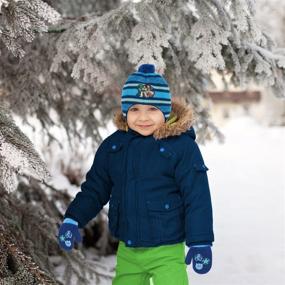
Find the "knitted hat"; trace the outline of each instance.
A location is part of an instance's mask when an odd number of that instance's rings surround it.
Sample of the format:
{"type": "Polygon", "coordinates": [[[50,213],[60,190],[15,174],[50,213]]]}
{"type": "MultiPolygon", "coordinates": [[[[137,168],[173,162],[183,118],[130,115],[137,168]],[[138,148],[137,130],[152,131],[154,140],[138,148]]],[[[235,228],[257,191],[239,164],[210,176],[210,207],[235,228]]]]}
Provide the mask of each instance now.
{"type": "Polygon", "coordinates": [[[121,95],[121,106],[122,112],[124,117],[127,118],[127,113],[129,109],[132,105],[139,104],[152,105],[160,109],[164,116],[165,120],[169,118],[171,111],[171,94],[167,82],[161,74],[155,73],[155,66],[152,64],[142,64],[137,71],[129,75],[127,80],[123,87],[121,95]]]}

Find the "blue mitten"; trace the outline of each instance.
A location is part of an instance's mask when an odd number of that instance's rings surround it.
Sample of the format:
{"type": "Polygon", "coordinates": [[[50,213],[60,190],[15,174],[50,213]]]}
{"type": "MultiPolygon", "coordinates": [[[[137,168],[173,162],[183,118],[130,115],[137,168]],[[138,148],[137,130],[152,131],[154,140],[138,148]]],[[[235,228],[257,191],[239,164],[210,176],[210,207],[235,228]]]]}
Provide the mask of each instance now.
{"type": "Polygon", "coordinates": [[[70,218],[65,218],[62,224],[59,229],[58,238],[59,244],[61,248],[67,251],[73,250],[72,249],[74,245],[74,240],[78,242],[78,243],[82,241],[82,240],[78,227],[78,222],[70,218]]]}
{"type": "Polygon", "coordinates": [[[191,246],[186,256],[185,261],[187,265],[191,264],[191,260],[193,259],[193,263],[192,266],[195,272],[200,274],[204,274],[210,271],[212,264],[212,255],[211,246],[209,245],[194,245],[196,246],[191,246]]]}

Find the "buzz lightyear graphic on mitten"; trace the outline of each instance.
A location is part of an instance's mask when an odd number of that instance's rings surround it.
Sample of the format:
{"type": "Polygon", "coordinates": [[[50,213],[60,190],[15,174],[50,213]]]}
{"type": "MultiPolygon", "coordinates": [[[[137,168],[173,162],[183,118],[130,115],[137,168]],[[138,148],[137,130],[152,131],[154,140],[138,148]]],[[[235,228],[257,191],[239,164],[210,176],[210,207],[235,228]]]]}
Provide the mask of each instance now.
{"type": "Polygon", "coordinates": [[[204,257],[200,254],[198,254],[194,256],[194,260],[196,261],[195,264],[195,268],[198,270],[202,270],[204,265],[208,265],[210,263],[210,259],[208,258],[202,258],[204,257]]]}
{"type": "Polygon", "coordinates": [[[72,243],[71,242],[72,235],[71,231],[67,231],[65,234],[60,236],[61,243],[62,242],[64,242],[67,247],[70,247],[72,243]]]}
{"type": "Polygon", "coordinates": [[[72,250],[74,242],[74,241],[78,242],[78,243],[82,241],[82,238],[79,231],[78,226],[78,222],[70,218],[66,218],[63,223],[60,227],[58,237],[60,247],[67,251],[68,251],[72,250]]]}

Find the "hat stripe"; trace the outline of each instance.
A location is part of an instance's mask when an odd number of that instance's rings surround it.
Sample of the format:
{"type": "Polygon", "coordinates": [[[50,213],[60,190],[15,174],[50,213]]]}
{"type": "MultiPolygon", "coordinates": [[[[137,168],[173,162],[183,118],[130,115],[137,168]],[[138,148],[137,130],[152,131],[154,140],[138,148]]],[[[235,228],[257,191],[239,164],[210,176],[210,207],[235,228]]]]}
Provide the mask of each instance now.
{"type": "MultiPolygon", "coordinates": [[[[155,105],[148,103],[144,102],[140,104],[151,106],[154,106],[158,108],[162,111],[165,112],[169,112],[167,111],[171,112],[171,105],[162,104],[158,103],[160,104],[155,104],[155,105]]],[[[125,111],[129,110],[129,108],[130,108],[136,104],[136,103],[131,102],[127,102],[122,106],[122,110],[125,111]]]]}
{"type": "MultiPolygon", "coordinates": [[[[165,90],[169,91],[169,87],[165,85],[156,85],[150,84],[154,89],[159,90],[165,90]]],[[[140,82],[138,83],[126,83],[123,88],[123,89],[135,87],[135,88],[139,86],[140,84],[144,84],[145,83],[140,83],[140,82]]]]}
{"type": "MultiPolygon", "coordinates": [[[[123,88],[122,90],[122,94],[124,97],[124,94],[129,95],[135,95],[139,92],[138,88],[130,87],[126,88],[123,88]]],[[[163,93],[169,94],[170,93],[169,90],[164,90],[156,89],[151,90],[155,92],[154,96],[157,97],[158,97],[160,93],[163,97],[163,93]]]]}
{"type": "Polygon", "coordinates": [[[136,98],[122,98],[122,102],[125,103],[130,102],[135,103],[133,102],[144,103],[155,104],[160,105],[158,104],[163,105],[171,105],[171,100],[166,101],[160,100],[149,100],[145,98],[140,98],[142,99],[136,98]]]}
{"type": "MultiPolygon", "coordinates": [[[[162,97],[163,96],[157,97],[139,97],[135,95],[129,94],[127,94],[123,96],[122,95],[121,100],[124,100],[129,99],[128,101],[134,100],[147,101],[153,101],[151,102],[159,100],[165,102],[171,102],[171,98],[168,97],[170,96],[162,97]]],[[[165,95],[164,93],[163,95],[165,95]]]]}
{"type": "Polygon", "coordinates": [[[124,89],[122,92],[122,98],[126,98],[127,97],[137,99],[155,100],[160,99],[169,101],[172,99],[168,98],[172,95],[169,92],[165,91],[155,91],[154,96],[150,97],[142,97],[138,96],[138,90],[136,89],[124,89]]]}
{"type": "MultiPolygon", "coordinates": [[[[122,90],[122,97],[130,96],[132,98],[143,98],[145,97],[140,97],[136,94],[138,94],[138,90],[134,88],[127,88],[122,90]]],[[[159,98],[165,99],[169,99],[171,95],[170,92],[166,91],[155,91],[155,93],[153,97],[148,97],[149,99],[153,98],[154,99],[161,99],[159,98]]]]}
{"type": "Polygon", "coordinates": [[[130,83],[128,82],[133,81],[141,82],[143,84],[155,84],[153,85],[163,84],[164,86],[168,84],[167,83],[165,79],[161,76],[153,77],[144,77],[144,78],[140,76],[134,75],[130,75],[127,80],[126,83],[130,83]]]}
{"type": "MultiPolygon", "coordinates": [[[[166,110],[172,109],[171,108],[171,104],[163,104],[159,103],[154,105],[154,104],[149,103],[145,102],[144,102],[140,104],[151,106],[156,106],[158,108],[159,105],[159,108],[165,111],[166,110]]],[[[131,107],[132,106],[136,104],[136,102],[132,103],[134,102],[125,102],[123,107],[122,105],[122,110],[126,110],[125,111],[131,107]]]]}
{"type": "Polygon", "coordinates": [[[125,83],[125,84],[124,86],[128,84],[136,83],[139,84],[149,84],[153,86],[153,85],[161,87],[168,87],[168,85],[164,83],[155,83],[155,84],[148,82],[150,83],[143,82],[145,81],[139,81],[141,80],[137,81],[133,80],[135,81],[129,80],[125,83]]]}

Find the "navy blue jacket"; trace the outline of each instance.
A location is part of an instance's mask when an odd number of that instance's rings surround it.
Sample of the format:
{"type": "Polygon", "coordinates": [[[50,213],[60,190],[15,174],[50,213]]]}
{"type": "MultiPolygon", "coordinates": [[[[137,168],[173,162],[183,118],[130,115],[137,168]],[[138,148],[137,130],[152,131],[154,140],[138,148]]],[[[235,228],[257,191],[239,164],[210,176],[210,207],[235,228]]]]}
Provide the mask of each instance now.
{"type": "Polygon", "coordinates": [[[208,169],[204,162],[199,148],[195,140],[196,136],[192,124],[193,118],[191,108],[178,101],[172,101],[172,111],[177,117],[177,121],[169,126],[164,125],[152,135],[144,136],[128,127],[121,113],[117,113],[114,121],[119,129],[110,135],[102,142],[97,150],[91,169],[86,173],[86,179],[81,185],[81,190],[76,196],[67,209],[65,216],[75,219],[82,229],[88,222],[98,214],[105,204],[109,202],[109,210],[108,215],[110,233],[115,237],[125,242],[126,246],[135,247],[149,247],[186,241],[187,246],[206,243],[210,244],[214,241],[211,199],[207,174],[208,169]]]}

